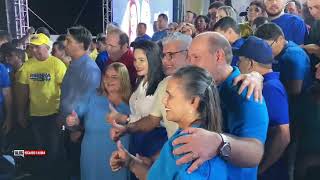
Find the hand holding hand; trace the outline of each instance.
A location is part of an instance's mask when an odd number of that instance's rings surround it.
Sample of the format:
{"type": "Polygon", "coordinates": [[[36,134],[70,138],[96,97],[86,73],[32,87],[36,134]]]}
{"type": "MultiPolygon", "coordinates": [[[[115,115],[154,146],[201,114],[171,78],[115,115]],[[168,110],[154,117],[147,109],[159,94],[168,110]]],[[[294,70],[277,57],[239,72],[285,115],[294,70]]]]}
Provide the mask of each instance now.
{"type": "Polygon", "coordinates": [[[122,136],[126,133],[127,129],[126,126],[119,124],[114,120],[112,123],[112,127],[110,131],[110,136],[113,141],[117,142],[120,138],[122,136]]]}

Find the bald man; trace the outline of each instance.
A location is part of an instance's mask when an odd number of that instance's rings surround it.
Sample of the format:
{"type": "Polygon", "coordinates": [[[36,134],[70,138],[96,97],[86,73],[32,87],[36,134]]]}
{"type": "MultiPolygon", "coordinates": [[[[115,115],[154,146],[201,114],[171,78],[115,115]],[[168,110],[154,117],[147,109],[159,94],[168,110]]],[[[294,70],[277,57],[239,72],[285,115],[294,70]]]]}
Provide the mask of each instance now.
{"type": "MultiPolygon", "coordinates": [[[[320,1],[318,0],[307,0],[307,5],[311,14],[315,20],[315,21],[312,25],[308,40],[306,44],[308,45],[301,46],[308,52],[308,53],[317,57],[318,59],[315,61],[319,61],[320,57],[320,38],[319,34],[320,22],[320,1]]],[[[318,67],[320,67],[319,65],[318,67]]]]}
{"type": "Polygon", "coordinates": [[[218,155],[228,162],[228,179],[233,180],[245,179],[248,180],[255,180],[257,177],[257,166],[262,158],[264,145],[269,121],[265,102],[257,102],[252,98],[246,98],[247,88],[242,93],[238,93],[239,86],[233,84],[234,79],[240,76],[239,68],[230,66],[232,59],[232,54],[231,47],[227,40],[220,34],[215,32],[207,32],[199,35],[194,38],[188,51],[191,64],[205,69],[209,71],[219,86],[221,100],[224,119],[224,133],[220,134],[215,132],[210,132],[203,129],[193,128],[184,131],[191,135],[178,138],[174,141],[174,145],[182,145],[174,150],[174,154],[182,155],[188,153],[181,158],[176,162],[179,164],[194,160],[190,170],[196,169],[204,162],[218,155]]]}

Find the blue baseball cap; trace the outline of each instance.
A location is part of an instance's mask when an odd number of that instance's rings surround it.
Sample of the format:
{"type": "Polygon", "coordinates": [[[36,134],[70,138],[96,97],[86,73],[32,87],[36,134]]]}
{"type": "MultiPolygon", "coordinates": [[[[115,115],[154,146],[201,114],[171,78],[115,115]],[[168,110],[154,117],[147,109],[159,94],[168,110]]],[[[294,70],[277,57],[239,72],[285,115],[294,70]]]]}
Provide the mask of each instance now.
{"type": "Polygon", "coordinates": [[[241,56],[244,57],[251,59],[259,63],[264,64],[272,64],[274,61],[272,54],[272,49],[269,44],[265,41],[257,37],[253,36],[249,36],[245,41],[243,45],[239,48],[233,48],[233,55],[241,57],[241,56]]]}

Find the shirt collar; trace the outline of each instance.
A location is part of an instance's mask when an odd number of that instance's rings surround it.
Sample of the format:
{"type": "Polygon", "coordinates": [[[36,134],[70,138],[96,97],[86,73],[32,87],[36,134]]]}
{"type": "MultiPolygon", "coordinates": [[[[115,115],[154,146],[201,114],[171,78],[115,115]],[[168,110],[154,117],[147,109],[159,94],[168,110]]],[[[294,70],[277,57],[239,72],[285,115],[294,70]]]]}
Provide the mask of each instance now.
{"type": "Polygon", "coordinates": [[[120,59],[124,59],[123,60],[130,58],[128,57],[132,57],[132,52],[129,48],[127,51],[128,52],[126,52],[122,55],[120,59]]]}
{"type": "Polygon", "coordinates": [[[270,80],[277,79],[279,79],[280,75],[280,73],[276,72],[270,72],[264,75],[263,74],[264,79],[264,82],[266,82],[270,80]]]}
{"type": "Polygon", "coordinates": [[[243,38],[239,38],[239,39],[235,41],[232,45],[232,47],[240,48],[244,43],[245,40],[243,38]]]}
{"type": "Polygon", "coordinates": [[[280,59],[282,55],[286,52],[286,49],[290,46],[288,45],[292,43],[289,41],[284,45],[284,46],[280,53],[274,58],[276,59],[280,59]]]}
{"type": "Polygon", "coordinates": [[[221,85],[221,87],[225,86],[229,86],[229,87],[233,86],[233,82],[234,78],[235,78],[241,74],[239,68],[234,66],[233,65],[233,70],[232,72],[227,78],[221,85]]]}
{"type": "Polygon", "coordinates": [[[70,66],[78,66],[87,59],[89,58],[89,55],[88,54],[84,54],[84,55],[79,58],[80,59],[73,60],[71,61],[70,66]]]}

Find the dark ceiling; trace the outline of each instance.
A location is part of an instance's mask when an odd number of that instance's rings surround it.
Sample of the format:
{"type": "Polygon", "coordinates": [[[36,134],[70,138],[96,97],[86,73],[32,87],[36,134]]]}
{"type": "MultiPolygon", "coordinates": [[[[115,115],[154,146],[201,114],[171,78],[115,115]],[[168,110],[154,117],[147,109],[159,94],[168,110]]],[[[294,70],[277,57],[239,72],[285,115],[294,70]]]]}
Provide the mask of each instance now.
{"type": "MultiPolygon", "coordinates": [[[[93,35],[102,32],[102,0],[40,0],[42,1],[36,0],[29,0],[29,7],[40,17],[47,23],[56,31],[60,34],[65,33],[67,28],[73,26],[78,15],[81,10],[87,1],[88,1],[83,12],[79,18],[77,25],[82,25],[86,27],[91,31],[93,35]]],[[[42,26],[46,27],[46,25],[39,20],[36,16],[29,12],[30,26],[37,28],[42,26]]],[[[51,31],[52,34],[56,34],[55,32],[51,31]]]]}

